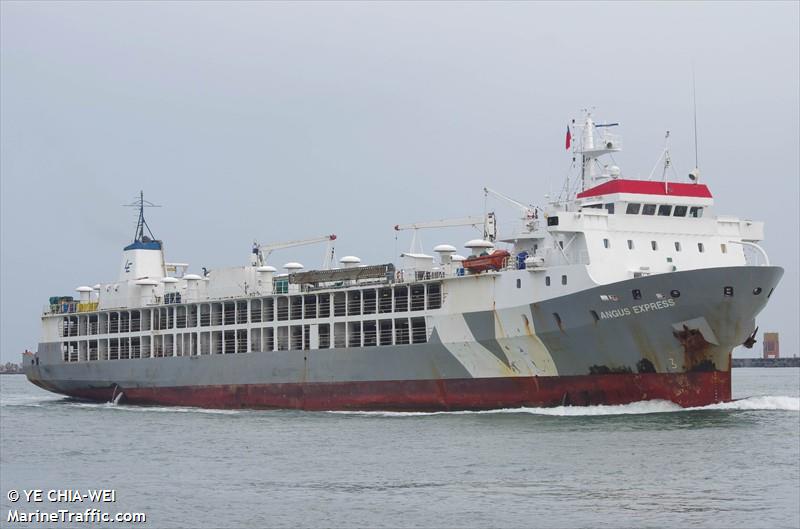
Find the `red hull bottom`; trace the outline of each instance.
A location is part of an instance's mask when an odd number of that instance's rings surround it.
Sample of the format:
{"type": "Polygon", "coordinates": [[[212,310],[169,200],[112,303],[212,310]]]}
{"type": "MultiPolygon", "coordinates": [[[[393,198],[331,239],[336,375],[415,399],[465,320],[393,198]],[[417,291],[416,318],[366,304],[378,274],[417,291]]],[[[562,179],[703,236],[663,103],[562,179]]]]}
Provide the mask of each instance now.
{"type": "Polygon", "coordinates": [[[700,406],[731,400],[731,372],[710,371],[675,374],[652,373],[640,374],[614,374],[550,377],[514,377],[502,378],[325,383],[265,384],[139,388],[84,388],[62,392],[75,397],[107,402],[122,390],[125,403],[188,406],[208,408],[297,409],[312,410],[400,410],[404,411],[477,410],[522,407],[546,407],[562,405],[616,405],[645,400],[669,400],[685,407],[700,406]]]}

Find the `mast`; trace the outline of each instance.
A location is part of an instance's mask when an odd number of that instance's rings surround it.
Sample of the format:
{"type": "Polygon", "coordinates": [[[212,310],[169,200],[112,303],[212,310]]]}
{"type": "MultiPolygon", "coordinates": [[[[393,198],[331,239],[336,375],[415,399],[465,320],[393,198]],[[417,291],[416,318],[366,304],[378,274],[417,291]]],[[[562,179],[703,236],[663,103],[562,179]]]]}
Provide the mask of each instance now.
{"type": "Polygon", "coordinates": [[[133,242],[147,242],[157,240],[153,234],[146,221],[144,215],[144,207],[162,207],[146,200],[143,197],[143,192],[141,189],[139,196],[133,203],[124,205],[127,207],[137,207],[139,211],[136,229],[133,242]]]}
{"type": "Polygon", "coordinates": [[[594,123],[591,117],[591,112],[586,110],[586,114],[582,137],[582,161],[581,184],[581,192],[586,189],[587,164],[588,166],[588,175],[591,182],[594,178],[594,167],[592,163],[593,158],[586,155],[586,153],[594,150],[594,123]]]}
{"type": "MultiPolygon", "coordinates": [[[[591,110],[585,109],[585,115],[581,140],[580,152],[582,157],[581,170],[581,191],[585,191],[587,187],[596,185],[599,178],[615,178],[619,175],[599,174],[597,173],[596,159],[603,155],[621,151],[621,140],[619,136],[609,133],[607,128],[618,126],[618,123],[596,124],[592,118],[591,110]],[[600,132],[596,129],[604,129],[600,132]]],[[[618,172],[618,168],[613,167],[618,172]]]]}

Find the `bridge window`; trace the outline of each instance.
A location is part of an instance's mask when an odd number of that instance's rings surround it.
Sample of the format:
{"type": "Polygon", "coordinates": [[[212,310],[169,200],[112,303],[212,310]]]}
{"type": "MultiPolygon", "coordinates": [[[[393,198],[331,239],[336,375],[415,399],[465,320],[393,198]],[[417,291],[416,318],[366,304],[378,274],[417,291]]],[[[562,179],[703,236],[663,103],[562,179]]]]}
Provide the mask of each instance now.
{"type": "Polygon", "coordinates": [[[643,208],[642,213],[644,215],[649,215],[651,216],[655,214],[656,210],[656,205],[654,204],[645,204],[643,208]]]}
{"type": "Polygon", "coordinates": [[[628,205],[627,203],[626,213],[629,214],[639,214],[640,209],[642,204],[638,203],[629,203],[628,205]]]}
{"type": "Polygon", "coordinates": [[[610,247],[610,242],[608,238],[604,238],[603,241],[604,248],[609,249],[610,247]]]}
{"type": "Polygon", "coordinates": [[[653,240],[652,242],[651,240],[651,247],[653,251],[657,251],[658,249],[658,245],[657,241],[653,240]]]}
{"type": "Polygon", "coordinates": [[[698,249],[698,250],[700,253],[704,253],[705,249],[704,247],[704,243],[700,242],[697,243],[698,249]]]}
{"type": "Polygon", "coordinates": [[[561,281],[562,285],[567,285],[567,275],[562,275],[561,277],[561,281]]]}
{"type": "Polygon", "coordinates": [[[627,240],[627,245],[629,250],[633,250],[634,248],[634,241],[632,240],[627,240]]]}
{"type": "Polygon", "coordinates": [[[660,205],[658,208],[658,215],[661,216],[670,216],[672,208],[672,206],[670,205],[660,205]]]}
{"type": "Polygon", "coordinates": [[[609,203],[604,206],[608,213],[609,214],[614,214],[615,212],[615,207],[614,203],[609,203]]]}
{"type": "Polygon", "coordinates": [[[675,207],[673,211],[673,216],[680,217],[685,217],[687,213],[688,207],[686,206],[675,206],[675,207]]]}
{"type": "Polygon", "coordinates": [[[677,241],[674,243],[675,249],[676,251],[680,252],[681,250],[681,243],[677,241]]]}
{"type": "Polygon", "coordinates": [[[545,279],[545,284],[546,286],[550,286],[551,282],[550,280],[550,276],[546,276],[545,279]]]}
{"type": "Polygon", "coordinates": [[[689,209],[689,213],[690,217],[698,218],[702,217],[703,212],[703,208],[695,206],[689,209]]]}
{"type": "Polygon", "coordinates": [[[720,243],[721,253],[726,254],[727,252],[727,245],[724,243],[720,243]]]}

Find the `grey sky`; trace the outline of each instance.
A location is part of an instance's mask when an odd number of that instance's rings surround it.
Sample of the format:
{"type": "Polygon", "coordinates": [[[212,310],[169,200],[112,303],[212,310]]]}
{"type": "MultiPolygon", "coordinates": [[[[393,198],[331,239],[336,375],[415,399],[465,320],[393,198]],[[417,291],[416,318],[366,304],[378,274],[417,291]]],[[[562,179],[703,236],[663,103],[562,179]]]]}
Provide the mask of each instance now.
{"type": "MultiPolygon", "coordinates": [[[[526,202],[541,203],[549,189],[558,189],[571,161],[563,146],[566,124],[586,106],[596,106],[599,120],[621,121],[625,150],[616,159],[626,177],[647,177],[662,149],[664,130],[671,130],[673,160],[680,176],[693,168],[691,69],[697,74],[700,161],[703,177],[715,196],[718,212],[767,221],[766,247],[773,263],[786,267],[786,275],[759,322],[762,330],[779,330],[783,354],[798,353],[798,219],[800,164],[800,52],[798,3],[527,3],[280,3],[2,2],[0,9],[0,192],[2,196],[1,361],[19,361],[19,353],[38,342],[40,309],[51,295],[73,295],[76,286],[115,279],[123,246],[134,236],[133,212],[119,205],[130,202],[139,189],[165,208],[149,211],[150,226],[165,241],[168,259],[190,261],[193,269],[246,263],[252,240],[275,241],[337,233],[337,255],[357,254],[366,262],[387,262],[408,245],[407,236],[395,242],[393,224],[483,213],[482,186],[488,185],[526,202]]],[[[309,266],[320,264],[322,247],[275,254],[274,265],[298,258],[309,266]]],[[[456,230],[423,235],[427,246],[446,241],[459,246],[472,234],[456,230]]],[[[494,202],[502,230],[518,213],[494,202]]]]}

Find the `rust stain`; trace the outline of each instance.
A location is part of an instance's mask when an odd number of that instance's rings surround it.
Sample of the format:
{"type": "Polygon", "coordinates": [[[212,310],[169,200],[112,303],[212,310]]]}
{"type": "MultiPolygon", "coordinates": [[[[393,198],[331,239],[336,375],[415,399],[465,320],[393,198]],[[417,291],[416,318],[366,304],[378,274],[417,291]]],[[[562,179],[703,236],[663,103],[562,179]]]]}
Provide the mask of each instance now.
{"type": "Polygon", "coordinates": [[[504,338],[508,337],[505,331],[498,313],[496,309],[493,312],[493,313],[496,324],[496,329],[500,332],[496,335],[496,339],[504,338]]]}
{"type": "Polygon", "coordinates": [[[559,314],[557,313],[553,313],[553,316],[556,322],[558,327],[562,333],[566,334],[565,330],[563,326],[563,322],[559,314]]]}
{"type": "MultiPolygon", "coordinates": [[[[682,406],[698,406],[730,400],[730,371],[718,372],[589,375],[553,377],[515,377],[480,379],[448,379],[401,381],[294,384],[260,384],[231,386],[217,386],[126,388],[125,393],[126,401],[131,404],[187,405],[211,408],[239,408],[244,407],[260,409],[293,408],[316,410],[346,409],[426,411],[464,409],[488,409],[500,407],[602,404],[623,404],[648,398],[670,400],[682,406]]],[[[112,394],[112,386],[59,389],[62,393],[84,399],[107,401],[112,394]]]]}
{"type": "Polygon", "coordinates": [[[529,337],[533,337],[533,332],[530,326],[530,322],[525,314],[522,314],[522,318],[524,323],[525,332],[529,337]]]}
{"type": "MultiPolygon", "coordinates": [[[[642,355],[642,359],[640,362],[646,361],[654,367],[654,372],[664,371],[659,358],[654,352],[656,349],[651,344],[646,332],[644,331],[637,325],[632,327],[631,335],[636,345],[638,350],[642,355]]],[[[647,367],[645,363],[645,368],[647,367]]]]}
{"type": "Polygon", "coordinates": [[[638,373],[657,373],[656,369],[654,365],[650,360],[646,358],[642,358],[637,364],[637,369],[638,373]]]}
{"type": "Polygon", "coordinates": [[[627,366],[615,366],[609,367],[605,365],[592,365],[589,369],[589,374],[594,375],[619,374],[632,374],[633,372],[631,368],[627,366]]]}
{"type": "Polygon", "coordinates": [[[716,367],[713,361],[709,358],[711,351],[711,344],[706,340],[698,329],[691,329],[684,323],[682,331],[673,331],[674,336],[679,342],[684,350],[684,369],[687,371],[715,371],[716,367]]]}

